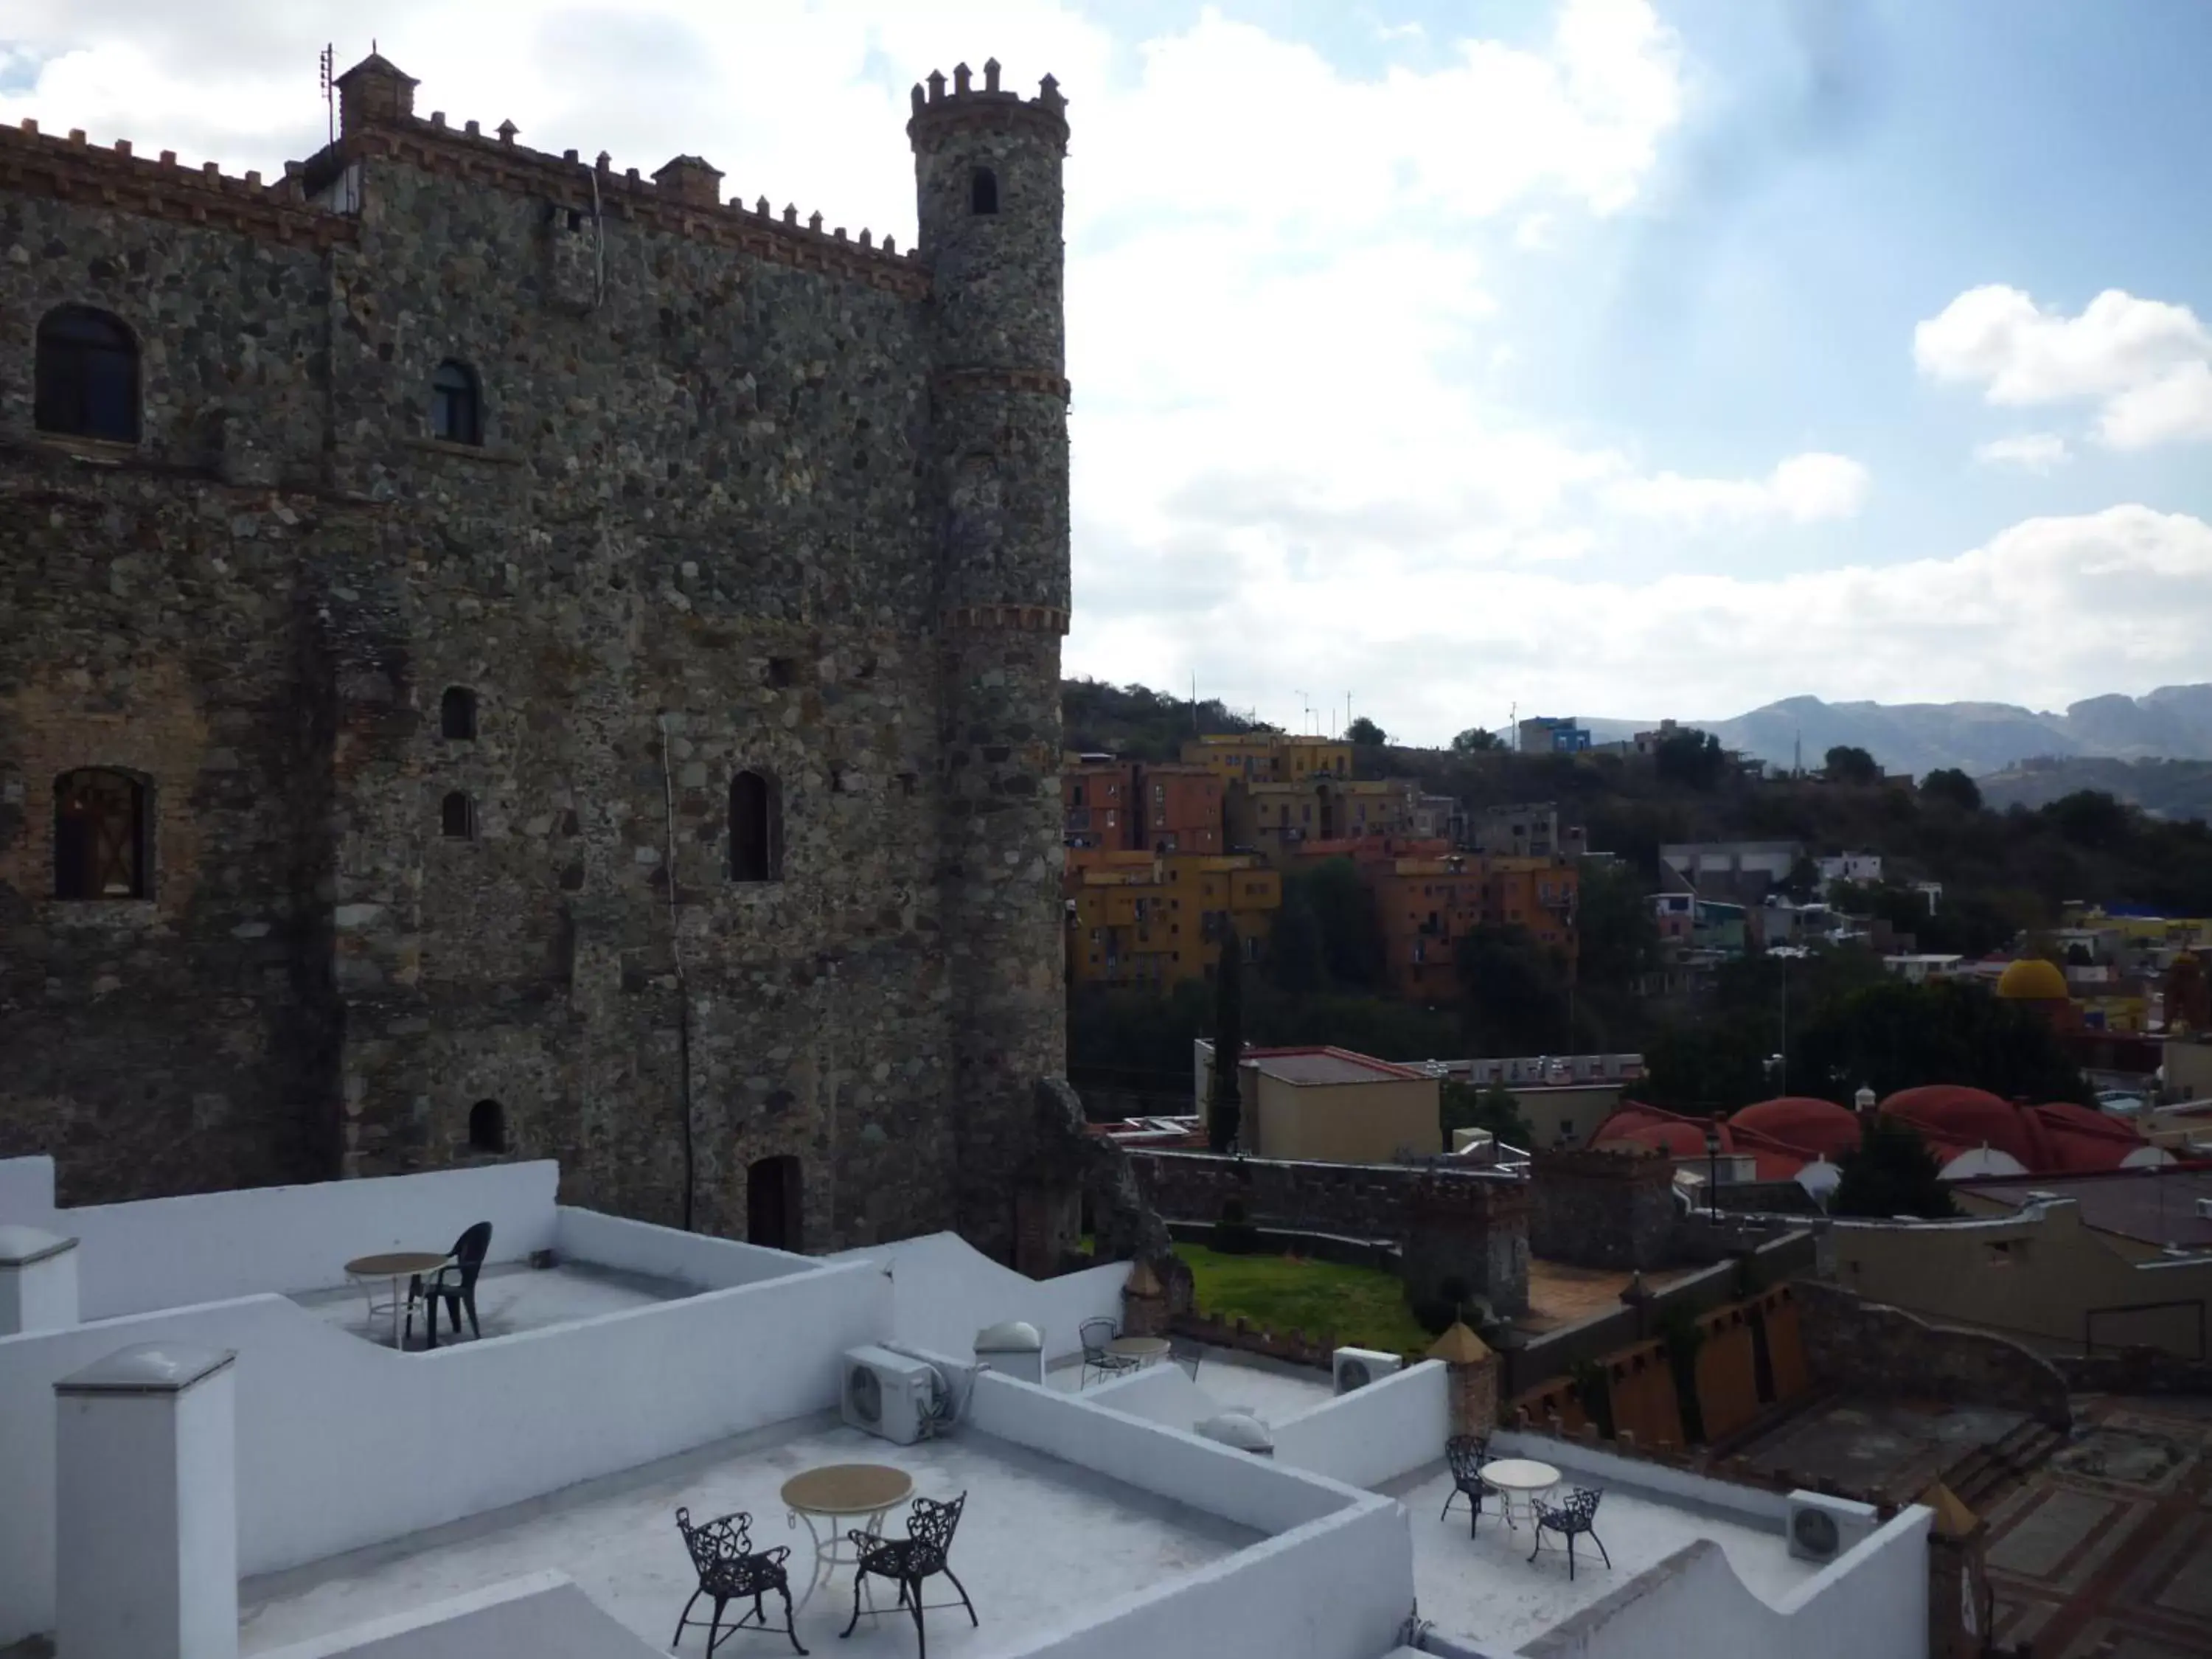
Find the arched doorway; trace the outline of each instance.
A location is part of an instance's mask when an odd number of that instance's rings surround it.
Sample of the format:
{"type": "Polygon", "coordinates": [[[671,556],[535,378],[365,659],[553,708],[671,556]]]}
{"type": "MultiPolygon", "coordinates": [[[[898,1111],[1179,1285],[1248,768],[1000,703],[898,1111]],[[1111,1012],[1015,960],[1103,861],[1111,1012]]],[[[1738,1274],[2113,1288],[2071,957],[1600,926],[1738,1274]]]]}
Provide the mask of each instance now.
{"type": "Polygon", "coordinates": [[[760,1158],[750,1165],[747,1180],[747,1238],[750,1243],[797,1253],[801,1248],[802,1197],[800,1159],[787,1155],[760,1158]]]}

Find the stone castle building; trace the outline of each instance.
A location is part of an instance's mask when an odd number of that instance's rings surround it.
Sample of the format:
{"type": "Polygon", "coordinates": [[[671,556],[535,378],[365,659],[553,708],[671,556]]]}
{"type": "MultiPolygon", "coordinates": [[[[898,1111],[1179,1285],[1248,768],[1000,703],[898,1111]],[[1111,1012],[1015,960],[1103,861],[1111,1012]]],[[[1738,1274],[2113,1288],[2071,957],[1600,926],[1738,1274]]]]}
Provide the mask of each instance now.
{"type": "Polygon", "coordinates": [[[1037,1080],[1063,1070],[1058,675],[1069,603],[1068,466],[1062,318],[1064,99],[1002,91],[996,63],[913,92],[920,247],[731,200],[706,161],[679,155],[647,179],[415,112],[415,82],[374,55],[340,77],[340,136],[270,184],[35,131],[0,131],[0,1155],[52,1152],[70,1201],[433,1168],[481,1157],[558,1156],[572,1202],[812,1249],[956,1225],[988,1249],[1007,1249],[1037,1080]]]}

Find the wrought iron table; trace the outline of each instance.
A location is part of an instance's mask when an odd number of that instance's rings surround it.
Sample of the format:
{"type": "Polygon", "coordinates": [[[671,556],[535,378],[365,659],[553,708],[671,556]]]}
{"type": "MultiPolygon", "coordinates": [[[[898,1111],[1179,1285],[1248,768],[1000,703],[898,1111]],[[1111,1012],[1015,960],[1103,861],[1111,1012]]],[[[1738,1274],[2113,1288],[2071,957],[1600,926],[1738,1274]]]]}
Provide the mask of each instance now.
{"type": "Polygon", "coordinates": [[[795,1528],[804,1521],[813,1548],[813,1568],[805,1590],[797,1602],[802,1608],[817,1590],[828,1583],[836,1567],[858,1565],[858,1550],[849,1549],[841,1522],[866,1516],[868,1531],[879,1532],[885,1514],[914,1496],[914,1482],[908,1472],[889,1465],[842,1464],[818,1467],[793,1477],[783,1485],[781,1494],[787,1510],[787,1525],[795,1528]],[[827,1534],[817,1522],[828,1522],[827,1534]]]}
{"type": "Polygon", "coordinates": [[[1136,1361],[1139,1368],[1150,1365],[1168,1356],[1171,1346],[1167,1340],[1160,1337],[1132,1335],[1114,1338],[1106,1346],[1106,1352],[1115,1356],[1136,1361]]]}
{"type": "Polygon", "coordinates": [[[1485,1463],[1479,1472],[1482,1481],[1499,1494],[1500,1508],[1510,1529],[1517,1529],[1516,1516],[1517,1498],[1519,1515],[1533,1519],[1533,1498],[1561,1483],[1561,1471],[1550,1465],[1529,1459],[1501,1459],[1485,1463]]]}

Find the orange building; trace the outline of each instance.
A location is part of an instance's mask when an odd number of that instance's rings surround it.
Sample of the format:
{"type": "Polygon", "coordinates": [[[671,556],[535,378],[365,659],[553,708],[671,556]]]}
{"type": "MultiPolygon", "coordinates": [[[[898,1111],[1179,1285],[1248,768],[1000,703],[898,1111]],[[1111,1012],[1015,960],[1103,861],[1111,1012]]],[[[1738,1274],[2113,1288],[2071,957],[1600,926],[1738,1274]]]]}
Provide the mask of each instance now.
{"type": "Polygon", "coordinates": [[[1072,849],[1099,848],[1172,853],[1219,853],[1224,846],[1223,779],[1211,769],[1177,763],[1153,764],[1091,754],[1062,763],[1064,845],[1072,849]]]}
{"type": "Polygon", "coordinates": [[[1213,769],[1195,764],[1167,763],[1139,765],[1134,784],[1141,801],[1139,844],[1164,854],[1218,854],[1223,850],[1224,780],[1213,769]]]}
{"type": "Polygon", "coordinates": [[[1223,940],[1233,932],[1246,961],[1260,961],[1281,900],[1280,876],[1249,857],[1080,849],[1071,850],[1063,887],[1068,907],[1067,967],[1070,976],[1078,984],[1170,984],[1182,979],[1211,978],[1223,940]]]}
{"type": "Polygon", "coordinates": [[[1133,763],[1103,756],[1086,756],[1063,764],[1061,778],[1064,818],[1064,844],[1070,848],[1120,848],[1130,846],[1136,796],[1133,763]]]}
{"type": "Polygon", "coordinates": [[[1400,994],[1419,1000],[1455,994],[1458,984],[1457,944],[1477,927],[1517,927],[1564,957],[1571,977],[1577,950],[1573,916],[1578,888],[1579,869],[1568,860],[1453,855],[1405,858],[1363,865],[1363,872],[1373,894],[1390,982],[1400,994]]]}
{"type": "Polygon", "coordinates": [[[1297,781],[1231,782],[1224,805],[1230,846],[1258,853],[1279,866],[1307,842],[1402,835],[1409,830],[1419,794],[1418,787],[1400,780],[1350,780],[1316,773],[1297,781]]]}

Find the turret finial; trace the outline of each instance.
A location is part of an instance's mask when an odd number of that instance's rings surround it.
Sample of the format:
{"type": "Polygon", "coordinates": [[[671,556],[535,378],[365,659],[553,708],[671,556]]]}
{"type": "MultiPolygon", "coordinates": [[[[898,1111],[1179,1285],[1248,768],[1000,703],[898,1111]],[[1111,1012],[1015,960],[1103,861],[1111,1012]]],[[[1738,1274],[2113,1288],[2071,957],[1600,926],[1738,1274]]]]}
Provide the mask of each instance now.
{"type": "Polygon", "coordinates": [[[964,95],[971,90],[971,70],[965,62],[956,64],[954,74],[954,86],[956,95],[964,95]]]}
{"type": "Polygon", "coordinates": [[[1000,90],[1000,82],[1001,64],[994,58],[987,60],[984,65],[985,89],[988,92],[995,93],[1000,90]]]}
{"type": "Polygon", "coordinates": [[[945,79],[941,71],[933,70],[927,79],[929,102],[933,104],[941,101],[945,93],[945,79]]]}

